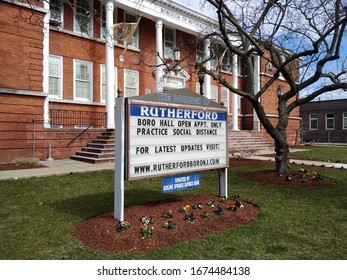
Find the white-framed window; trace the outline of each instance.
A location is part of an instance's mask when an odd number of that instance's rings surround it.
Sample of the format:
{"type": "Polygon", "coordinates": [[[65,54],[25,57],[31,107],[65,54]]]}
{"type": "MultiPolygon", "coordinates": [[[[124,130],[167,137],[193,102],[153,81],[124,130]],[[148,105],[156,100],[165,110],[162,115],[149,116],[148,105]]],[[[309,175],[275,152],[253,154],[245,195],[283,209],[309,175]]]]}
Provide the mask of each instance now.
{"type": "Polygon", "coordinates": [[[347,112],[343,112],[343,130],[347,130],[347,112]]]}
{"type": "Polygon", "coordinates": [[[63,62],[62,64],[63,59],[61,56],[51,55],[49,55],[49,96],[54,98],[58,98],[61,99],[62,97],[62,81],[63,73],[62,68],[63,62]]]}
{"type": "Polygon", "coordinates": [[[63,22],[63,8],[64,4],[63,0],[50,0],[50,11],[49,9],[50,17],[50,24],[54,26],[61,26],[62,28],[63,22]]]}
{"type": "Polygon", "coordinates": [[[173,58],[173,51],[175,47],[176,43],[176,31],[173,29],[172,29],[165,27],[164,30],[164,57],[167,58],[173,58]]]}
{"type": "MultiPolygon", "coordinates": [[[[100,1],[101,8],[99,9],[102,11],[100,23],[100,38],[102,39],[106,39],[106,12],[105,3],[104,5],[103,1],[100,1]]],[[[115,24],[117,21],[117,9],[115,6],[113,13],[113,23],[115,24]]]]}
{"type": "Polygon", "coordinates": [[[124,97],[138,96],[139,94],[139,72],[137,71],[126,69],[124,69],[124,97]]]}
{"type": "Polygon", "coordinates": [[[91,0],[75,0],[74,17],[74,31],[77,32],[84,33],[90,36],[92,36],[93,23],[93,1],[91,0]]]}
{"type": "Polygon", "coordinates": [[[228,72],[231,72],[231,58],[229,50],[227,50],[224,55],[223,59],[222,60],[221,70],[228,72]]]}
{"type": "MultiPolygon", "coordinates": [[[[101,66],[100,64],[100,100],[103,104],[104,103],[106,102],[106,65],[102,64],[101,66]]],[[[117,67],[115,67],[114,70],[114,99],[117,95],[117,67]]]]}
{"type": "Polygon", "coordinates": [[[221,90],[221,102],[223,103],[223,107],[224,105],[228,110],[228,114],[230,113],[229,110],[229,89],[225,87],[222,87],[221,90]]]}
{"type": "MultiPolygon", "coordinates": [[[[134,47],[139,48],[139,26],[138,26],[132,38],[132,40],[130,45],[134,47]]],[[[138,18],[136,15],[130,14],[126,12],[124,14],[124,18],[126,23],[133,23],[137,22],[138,18]]]]}
{"type": "Polygon", "coordinates": [[[326,130],[334,130],[335,128],[335,120],[334,113],[327,113],[326,116],[326,130]]]}
{"type": "Polygon", "coordinates": [[[92,70],[92,64],[93,63],[79,60],[74,60],[74,97],[76,100],[85,101],[92,101],[92,79],[93,75],[92,70]]]}
{"type": "Polygon", "coordinates": [[[318,115],[316,114],[310,114],[309,117],[309,130],[318,130],[318,115]]]}
{"type": "Polygon", "coordinates": [[[196,51],[196,63],[202,63],[203,59],[204,51],[203,42],[199,42],[198,44],[197,42],[196,51]]]}
{"type": "Polygon", "coordinates": [[[218,86],[212,85],[211,86],[211,100],[217,103],[218,103],[218,86]]]}

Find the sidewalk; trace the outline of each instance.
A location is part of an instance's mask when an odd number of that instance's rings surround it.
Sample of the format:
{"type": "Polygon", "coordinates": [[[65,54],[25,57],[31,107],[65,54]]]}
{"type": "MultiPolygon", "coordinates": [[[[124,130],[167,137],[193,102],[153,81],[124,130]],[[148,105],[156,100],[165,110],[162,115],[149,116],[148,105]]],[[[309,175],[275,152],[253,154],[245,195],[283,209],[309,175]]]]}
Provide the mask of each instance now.
{"type": "MultiPolygon", "coordinates": [[[[294,164],[301,164],[311,166],[324,167],[342,169],[347,169],[347,164],[342,163],[324,162],[318,161],[304,160],[296,159],[292,159],[291,158],[290,163],[294,164]]],[[[246,158],[257,160],[271,161],[275,161],[274,157],[275,153],[274,151],[262,151],[255,154],[257,155],[252,155],[246,158]],[[274,155],[270,157],[269,155],[273,155],[272,154],[274,155]]],[[[303,149],[290,149],[291,152],[300,151],[303,149]]]]}
{"type": "Polygon", "coordinates": [[[86,172],[102,170],[110,170],[114,169],[114,162],[108,163],[104,163],[94,164],[77,161],[69,159],[65,160],[41,161],[40,160],[40,164],[48,167],[29,169],[12,170],[6,171],[0,171],[0,180],[9,179],[14,179],[25,178],[46,176],[67,174],[79,172],[86,172]]]}
{"type": "MultiPolygon", "coordinates": [[[[0,171],[0,180],[9,179],[14,179],[35,177],[57,175],[67,174],[79,172],[86,172],[102,170],[110,170],[114,169],[114,163],[104,163],[94,164],[88,163],[67,159],[65,160],[41,161],[40,160],[40,164],[48,167],[42,168],[27,169],[4,171],[0,171]]],[[[290,161],[291,163],[302,164],[310,166],[325,167],[333,167],[339,169],[347,169],[347,164],[340,163],[322,162],[303,160],[292,159],[290,161]]],[[[268,155],[272,153],[268,151],[264,151],[247,157],[246,158],[258,160],[269,161],[274,161],[274,157],[268,155]]]]}

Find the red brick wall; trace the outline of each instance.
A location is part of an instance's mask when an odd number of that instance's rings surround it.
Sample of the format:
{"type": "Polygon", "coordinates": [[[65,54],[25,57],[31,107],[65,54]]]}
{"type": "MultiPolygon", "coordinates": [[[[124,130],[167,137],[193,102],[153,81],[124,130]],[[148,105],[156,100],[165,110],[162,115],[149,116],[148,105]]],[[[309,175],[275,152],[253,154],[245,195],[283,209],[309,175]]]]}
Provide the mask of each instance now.
{"type": "MultiPolygon", "coordinates": [[[[52,150],[52,158],[57,159],[68,158],[79,150],[92,140],[102,133],[105,129],[91,129],[81,135],[82,130],[70,128],[68,129],[54,129],[50,128],[46,129],[43,126],[43,107],[44,97],[37,95],[4,94],[0,92],[0,162],[10,162],[22,158],[34,156],[43,159],[48,159],[48,154],[49,144],[51,144],[52,150]],[[79,136],[75,141],[70,142],[78,136],[79,136]]],[[[92,108],[83,106],[78,108],[84,110],[103,111],[102,107],[92,108]]],[[[61,104],[52,104],[52,108],[68,108],[61,104]]]]}
{"type": "Polygon", "coordinates": [[[0,87],[20,89],[35,91],[42,91],[42,75],[43,41],[42,22],[44,14],[37,12],[30,11],[25,8],[13,5],[5,2],[0,2],[0,9],[7,12],[0,12],[0,51],[1,57],[0,80],[0,87]],[[31,23],[29,20],[31,17],[31,23]]]}

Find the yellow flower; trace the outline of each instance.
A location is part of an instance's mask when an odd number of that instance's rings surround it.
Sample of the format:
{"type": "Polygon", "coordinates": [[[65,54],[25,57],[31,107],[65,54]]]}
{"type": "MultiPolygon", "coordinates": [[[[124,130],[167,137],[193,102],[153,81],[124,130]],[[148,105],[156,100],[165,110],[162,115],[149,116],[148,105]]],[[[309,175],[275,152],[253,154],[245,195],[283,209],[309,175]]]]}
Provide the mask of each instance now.
{"type": "Polygon", "coordinates": [[[169,227],[168,226],[168,222],[165,222],[164,225],[165,228],[169,227]]]}
{"type": "Polygon", "coordinates": [[[188,205],[185,206],[185,211],[189,211],[190,210],[190,206],[188,205]]]}

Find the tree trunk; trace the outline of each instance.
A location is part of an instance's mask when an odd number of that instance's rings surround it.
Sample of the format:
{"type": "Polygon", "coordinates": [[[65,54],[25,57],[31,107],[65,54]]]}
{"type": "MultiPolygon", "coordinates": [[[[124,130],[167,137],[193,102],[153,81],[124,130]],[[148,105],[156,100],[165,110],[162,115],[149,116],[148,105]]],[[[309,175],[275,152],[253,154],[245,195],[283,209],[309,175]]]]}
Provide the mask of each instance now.
{"type": "Polygon", "coordinates": [[[276,164],[275,170],[278,172],[282,174],[289,174],[291,171],[290,158],[289,147],[287,143],[280,143],[276,142],[275,152],[276,152],[275,160],[276,164]]]}

